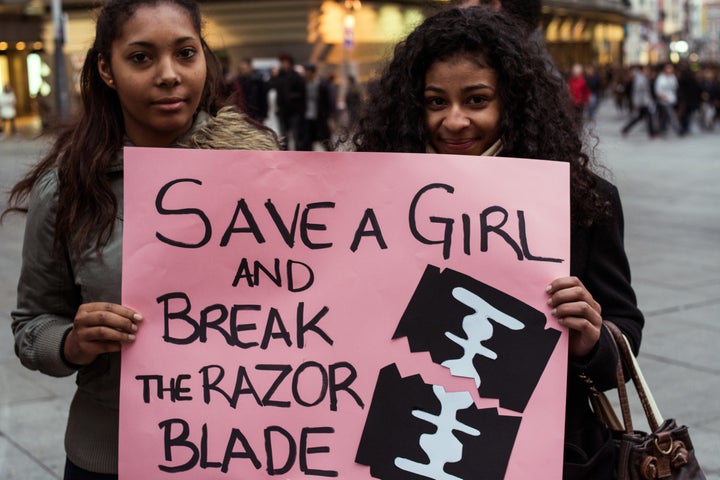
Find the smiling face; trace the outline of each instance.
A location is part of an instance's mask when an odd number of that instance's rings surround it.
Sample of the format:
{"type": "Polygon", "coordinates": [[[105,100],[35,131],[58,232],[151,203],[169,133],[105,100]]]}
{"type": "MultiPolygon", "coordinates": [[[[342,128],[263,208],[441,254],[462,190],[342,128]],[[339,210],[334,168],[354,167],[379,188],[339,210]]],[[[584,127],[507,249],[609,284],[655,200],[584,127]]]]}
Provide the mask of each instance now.
{"type": "Polygon", "coordinates": [[[458,54],[446,60],[434,62],[426,72],[424,94],[425,120],[432,145],[438,153],[451,154],[481,155],[500,138],[501,133],[499,128],[501,108],[497,93],[497,76],[495,70],[489,67],[480,59],[464,54],[458,54]]]}
{"type": "Polygon", "coordinates": [[[122,111],[126,135],[137,146],[166,147],[190,128],[202,95],[207,74],[206,63],[199,32],[194,28],[189,14],[180,7],[163,1],[153,6],[140,6],[122,27],[122,34],[112,43],[111,60],[99,57],[98,66],[101,76],[107,85],[117,91],[122,111]]]}

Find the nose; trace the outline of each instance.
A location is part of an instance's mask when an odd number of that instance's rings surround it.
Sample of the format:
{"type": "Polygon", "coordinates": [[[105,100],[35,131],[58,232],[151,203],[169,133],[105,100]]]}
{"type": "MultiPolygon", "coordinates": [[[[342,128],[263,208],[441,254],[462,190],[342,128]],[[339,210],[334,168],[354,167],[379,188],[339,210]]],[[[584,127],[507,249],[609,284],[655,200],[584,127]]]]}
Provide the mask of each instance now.
{"type": "Polygon", "coordinates": [[[180,82],[180,77],[173,58],[169,56],[161,56],[158,62],[157,71],[157,83],[162,86],[174,86],[180,82]]]}
{"type": "Polygon", "coordinates": [[[470,120],[463,110],[463,109],[458,106],[453,106],[447,111],[447,115],[443,121],[443,125],[449,130],[453,131],[457,131],[462,129],[466,127],[470,124],[470,120]]]}

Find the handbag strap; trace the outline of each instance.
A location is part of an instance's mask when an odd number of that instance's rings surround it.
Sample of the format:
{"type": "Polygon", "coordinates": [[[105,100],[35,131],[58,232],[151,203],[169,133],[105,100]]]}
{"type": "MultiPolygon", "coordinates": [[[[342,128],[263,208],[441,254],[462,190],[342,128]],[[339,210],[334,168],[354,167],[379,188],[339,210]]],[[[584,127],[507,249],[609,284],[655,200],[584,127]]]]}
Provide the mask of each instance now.
{"type": "Polygon", "coordinates": [[[616,431],[624,431],[624,426],[620,420],[619,420],[612,404],[605,393],[597,390],[593,386],[589,396],[592,408],[602,423],[611,430],[616,431]]]}
{"type": "Polygon", "coordinates": [[[626,432],[631,433],[633,429],[628,429],[628,425],[627,421],[630,417],[629,404],[623,405],[627,400],[627,391],[625,385],[625,381],[622,369],[623,364],[627,370],[634,384],[647,419],[651,431],[656,431],[663,420],[658,408],[647,384],[643,376],[638,363],[632,351],[626,338],[615,324],[609,321],[603,321],[604,324],[610,332],[618,352],[618,365],[619,370],[616,375],[618,380],[618,389],[626,432]],[[625,407],[627,407],[627,420],[626,415],[625,407]],[[625,398],[623,401],[623,394],[625,398]]]}
{"type": "Polygon", "coordinates": [[[630,409],[629,401],[627,391],[626,382],[623,370],[623,356],[614,333],[613,328],[619,332],[616,326],[610,322],[604,320],[603,325],[608,329],[613,344],[617,353],[616,372],[616,380],[621,412],[623,419],[623,423],[626,434],[631,435],[634,431],[630,409]]]}

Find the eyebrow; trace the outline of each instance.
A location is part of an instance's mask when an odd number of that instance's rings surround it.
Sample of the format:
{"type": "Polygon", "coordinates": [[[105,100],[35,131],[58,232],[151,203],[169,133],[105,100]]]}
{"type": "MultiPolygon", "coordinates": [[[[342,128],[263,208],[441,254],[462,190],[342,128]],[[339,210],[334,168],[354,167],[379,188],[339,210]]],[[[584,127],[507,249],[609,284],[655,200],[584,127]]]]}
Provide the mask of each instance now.
{"type": "MultiPolygon", "coordinates": [[[[131,42],[127,45],[132,46],[137,46],[150,48],[155,47],[155,43],[149,41],[139,40],[137,41],[131,42]]],[[[191,36],[184,36],[186,37],[181,37],[175,40],[173,44],[181,44],[190,41],[196,41],[198,38],[191,36]]]]}
{"type": "MultiPolygon", "coordinates": [[[[462,88],[462,92],[464,93],[476,90],[489,89],[495,92],[495,87],[482,83],[479,84],[471,85],[462,88]]],[[[444,92],[444,89],[431,85],[425,87],[424,91],[440,92],[444,92]]]]}

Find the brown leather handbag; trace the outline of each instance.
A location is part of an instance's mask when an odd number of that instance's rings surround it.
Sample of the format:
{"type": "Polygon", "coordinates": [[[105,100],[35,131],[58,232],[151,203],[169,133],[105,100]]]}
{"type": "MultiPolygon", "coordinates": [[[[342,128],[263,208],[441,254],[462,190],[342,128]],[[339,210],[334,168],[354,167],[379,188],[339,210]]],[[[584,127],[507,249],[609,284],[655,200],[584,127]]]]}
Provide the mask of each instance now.
{"type": "Polygon", "coordinates": [[[618,352],[618,363],[616,371],[622,422],[618,419],[611,403],[602,392],[591,389],[590,397],[593,408],[600,419],[611,431],[617,455],[616,475],[618,480],[647,480],[662,479],[685,480],[707,480],[695,456],[694,448],[686,426],[678,426],[674,419],[663,420],[626,339],[618,327],[611,322],[605,321],[604,324],[611,334],[618,352]],[[647,433],[633,428],[623,366],[629,374],[639,397],[651,431],[647,433]]]}

